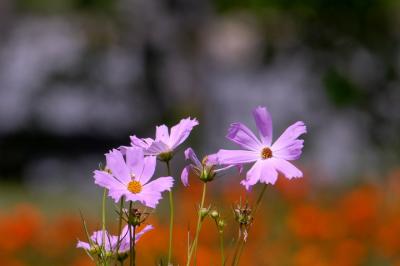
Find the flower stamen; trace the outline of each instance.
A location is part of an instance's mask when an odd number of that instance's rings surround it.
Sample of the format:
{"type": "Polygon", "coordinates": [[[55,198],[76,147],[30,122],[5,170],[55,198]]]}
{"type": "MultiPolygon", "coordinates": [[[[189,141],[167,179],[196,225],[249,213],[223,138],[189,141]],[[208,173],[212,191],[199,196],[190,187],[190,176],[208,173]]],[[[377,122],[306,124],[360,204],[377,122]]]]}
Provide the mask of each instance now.
{"type": "Polygon", "coordinates": [[[261,154],[261,158],[264,159],[272,158],[272,150],[270,148],[266,147],[262,149],[261,154]]]}
{"type": "Polygon", "coordinates": [[[140,182],[135,180],[129,182],[127,188],[131,193],[136,194],[140,193],[142,190],[142,186],[140,182]]]}

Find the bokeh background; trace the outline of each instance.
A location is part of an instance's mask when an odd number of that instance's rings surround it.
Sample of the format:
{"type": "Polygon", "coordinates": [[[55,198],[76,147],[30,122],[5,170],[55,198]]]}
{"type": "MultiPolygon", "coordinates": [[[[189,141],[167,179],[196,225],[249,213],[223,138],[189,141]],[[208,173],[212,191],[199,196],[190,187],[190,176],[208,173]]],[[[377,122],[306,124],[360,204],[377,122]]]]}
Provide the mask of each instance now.
{"type": "MultiPolygon", "coordinates": [[[[157,124],[172,125],[187,116],[198,117],[200,124],[185,145],[194,147],[200,154],[212,153],[221,148],[234,148],[224,137],[230,122],[242,121],[254,128],[250,110],[258,105],[266,105],[274,118],[274,133],[277,137],[288,125],[298,120],[304,120],[308,127],[303,157],[297,164],[305,173],[305,179],[287,182],[281,177],[277,186],[269,188],[262,212],[254,225],[258,231],[245,251],[243,265],[400,265],[400,108],[400,3],[395,0],[202,0],[56,0],[1,0],[0,9],[0,265],[91,265],[83,252],[74,248],[77,237],[83,237],[79,213],[81,209],[93,230],[99,227],[101,189],[93,185],[92,172],[104,160],[103,154],[112,148],[129,143],[129,135],[153,136],[157,124]]],[[[250,197],[238,184],[240,177],[230,176],[213,182],[214,204],[223,210],[233,236],[235,227],[230,206],[242,197],[250,197]]],[[[183,263],[187,230],[195,223],[184,214],[195,212],[199,184],[194,181],[188,192],[177,182],[178,197],[182,197],[177,231],[177,261],[183,263]]],[[[166,246],[163,242],[166,206],[163,202],[152,219],[159,229],[143,239],[141,265],[154,265],[165,253],[166,246]]],[[[215,229],[209,222],[198,258],[200,265],[217,265],[219,261],[215,229]]],[[[173,162],[174,174],[178,178],[184,164],[182,154],[178,154],[173,162]]],[[[109,222],[115,222],[111,202],[109,222]]],[[[228,249],[231,238],[227,232],[228,249]]],[[[160,166],[159,174],[166,170],[160,166]]]]}

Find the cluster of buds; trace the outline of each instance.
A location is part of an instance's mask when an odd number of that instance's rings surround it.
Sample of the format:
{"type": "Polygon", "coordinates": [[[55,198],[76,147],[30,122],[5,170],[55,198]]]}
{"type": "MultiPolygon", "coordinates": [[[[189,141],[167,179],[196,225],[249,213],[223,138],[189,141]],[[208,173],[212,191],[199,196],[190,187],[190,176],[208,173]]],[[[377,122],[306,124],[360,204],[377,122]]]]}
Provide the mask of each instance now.
{"type": "Polygon", "coordinates": [[[123,219],[127,224],[135,227],[139,226],[149,217],[150,213],[145,210],[140,210],[136,208],[131,208],[130,210],[128,209],[123,209],[121,214],[123,219]]]}
{"type": "Polygon", "coordinates": [[[240,203],[236,205],[233,209],[234,214],[236,222],[238,222],[239,226],[239,238],[243,233],[243,238],[245,242],[247,240],[248,230],[251,225],[253,222],[252,210],[247,201],[243,206],[241,202],[240,203]]]}
{"type": "Polygon", "coordinates": [[[224,229],[226,225],[226,223],[224,219],[222,218],[217,210],[214,210],[210,212],[210,216],[215,222],[219,233],[222,234],[224,229]]]}

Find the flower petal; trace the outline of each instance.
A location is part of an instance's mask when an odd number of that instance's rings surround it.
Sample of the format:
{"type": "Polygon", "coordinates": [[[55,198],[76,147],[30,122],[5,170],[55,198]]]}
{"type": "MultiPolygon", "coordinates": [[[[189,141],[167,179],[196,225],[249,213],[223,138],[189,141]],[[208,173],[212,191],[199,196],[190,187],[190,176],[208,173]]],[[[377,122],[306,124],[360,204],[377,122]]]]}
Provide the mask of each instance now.
{"type": "Polygon", "coordinates": [[[261,140],[262,140],[263,144],[270,146],[272,142],[273,128],[272,119],[266,107],[262,107],[260,106],[253,110],[253,116],[255,120],[255,122],[259,131],[261,140]]]}
{"type": "Polygon", "coordinates": [[[303,177],[303,174],[299,169],[289,162],[285,160],[276,158],[272,158],[270,159],[275,168],[284,175],[285,175],[286,178],[290,179],[294,178],[298,178],[303,177]]]}
{"type": "Polygon", "coordinates": [[[185,155],[185,159],[188,160],[190,159],[196,166],[200,168],[201,166],[201,164],[195,153],[193,149],[189,147],[189,148],[186,149],[184,153],[185,155]]]}
{"type": "Polygon", "coordinates": [[[187,187],[189,185],[188,180],[189,174],[191,167],[192,166],[188,165],[187,166],[186,165],[182,171],[181,176],[181,180],[183,184],[183,185],[187,187]]]}
{"type": "Polygon", "coordinates": [[[129,169],[131,174],[134,174],[137,178],[140,175],[143,169],[144,161],[144,153],[142,148],[134,147],[129,147],[125,149],[126,153],[126,163],[129,169]]]}
{"type": "Polygon", "coordinates": [[[260,154],[258,152],[243,150],[219,150],[217,154],[219,164],[224,164],[222,165],[231,164],[239,164],[248,163],[256,161],[260,158],[260,154]]]}
{"type": "Polygon", "coordinates": [[[130,136],[131,144],[133,146],[139,147],[145,149],[149,147],[154,140],[150,138],[142,139],[138,138],[134,135],[132,136],[130,136]]]}
{"type": "Polygon", "coordinates": [[[152,230],[155,228],[151,225],[146,225],[145,228],[143,228],[140,232],[136,233],[135,238],[135,243],[147,232],[152,230]]]}
{"type": "Polygon", "coordinates": [[[295,160],[299,158],[301,154],[303,146],[303,140],[297,139],[302,134],[306,133],[306,127],[303,122],[299,121],[287,128],[281,136],[274,143],[271,148],[274,157],[276,157],[288,160],[295,160]]]}
{"type": "Polygon", "coordinates": [[[104,171],[96,170],[94,173],[95,184],[108,189],[109,191],[108,195],[113,198],[117,203],[121,196],[125,194],[126,190],[126,186],[110,174],[104,171]]]}
{"type": "Polygon", "coordinates": [[[82,248],[88,250],[90,250],[90,244],[86,242],[80,241],[79,240],[76,247],[78,248],[82,248]]]}
{"type": "Polygon", "coordinates": [[[156,127],[156,136],[155,141],[160,141],[166,143],[170,142],[169,141],[169,136],[168,127],[165,125],[161,125],[156,127]]]}
{"type": "Polygon", "coordinates": [[[262,164],[261,160],[258,160],[250,169],[247,173],[246,175],[246,179],[242,180],[240,183],[245,186],[247,190],[249,190],[251,186],[255,185],[260,179],[262,168],[262,164]]]}
{"type": "Polygon", "coordinates": [[[106,158],[106,167],[111,170],[113,176],[117,178],[119,180],[126,183],[130,181],[130,175],[129,170],[126,164],[122,154],[119,150],[115,149],[114,149],[109,152],[109,153],[105,154],[106,158]]]}
{"type": "Polygon", "coordinates": [[[152,208],[155,208],[159,201],[162,197],[160,193],[167,190],[169,191],[173,185],[173,179],[170,175],[166,177],[161,177],[155,180],[144,185],[142,191],[138,194],[136,194],[137,198],[137,200],[141,202],[145,205],[152,208]]]}
{"type": "Polygon", "coordinates": [[[155,156],[161,153],[167,152],[171,152],[171,148],[166,144],[164,142],[158,141],[154,141],[145,151],[145,155],[151,155],[155,156]]]}
{"type": "Polygon", "coordinates": [[[230,140],[236,143],[242,147],[248,150],[257,151],[261,150],[262,144],[252,132],[252,131],[243,124],[241,123],[232,123],[228,130],[228,133],[226,137],[230,140]]]}
{"type": "Polygon", "coordinates": [[[271,160],[267,159],[268,160],[262,160],[262,168],[261,172],[260,181],[261,183],[270,184],[274,185],[278,177],[278,173],[275,168],[271,160]]]}
{"type": "Polygon", "coordinates": [[[199,125],[198,121],[194,118],[193,120],[189,117],[185,119],[183,119],[176,125],[171,128],[171,131],[169,143],[172,149],[176,149],[175,148],[186,140],[193,128],[193,127],[199,125]]]}

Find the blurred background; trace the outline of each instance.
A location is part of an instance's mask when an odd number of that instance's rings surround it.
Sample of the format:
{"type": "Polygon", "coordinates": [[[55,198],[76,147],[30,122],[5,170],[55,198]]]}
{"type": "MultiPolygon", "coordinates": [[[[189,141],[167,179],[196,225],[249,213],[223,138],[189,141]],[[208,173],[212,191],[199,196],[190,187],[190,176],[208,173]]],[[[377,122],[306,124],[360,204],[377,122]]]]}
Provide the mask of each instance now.
{"type": "MultiPolygon", "coordinates": [[[[304,179],[291,182],[279,181],[278,189],[270,188],[263,219],[259,218],[260,231],[253,243],[259,255],[253,256],[249,247],[244,265],[393,265],[400,262],[400,203],[400,51],[400,3],[395,0],[203,0],[96,0],[0,0],[0,265],[90,265],[83,251],[73,249],[77,238],[83,236],[79,216],[80,209],[91,222],[93,231],[98,226],[101,190],[93,184],[92,173],[104,159],[103,154],[112,148],[129,144],[129,135],[154,137],[155,125],[164,124],[170,126],[187,116],[197,117],[200,121],[185,146],[191,145],[200,154],[212,153],[221,148],[234,148],[224,137],[230,122],[241,121],[255,129],[250,110],[259,105],[267,106],[273,117],[275,139],[289,125],[298,120],[306,121],[308,128],[303,156],[297,164],[306,173],[304,179]]],[[[215,181],[215,194],[226,207],[226,217],[231,216],[230,205],[246,194],[238,184],[239,176],[215,181]]],[[[164,255],[165,247],[153,247],[149,237],[142,263],[149,266],[156,261],[150,254],[164,255]]],[[[181,207],[187,212],[194,211],[197,198],[177,184],[178,194],[191,199],[192,203],[181,207]]],[[[174,176],[179,176],[184,163],[182,153],[173,160],[174,176]]],[[[153,222],[162,224],[167,205],[162,204],[153,222]]],[[[202,251],[207,259],[219,251],[210,244],[202,251]]],[[[181,218],[183,240],[190,222],[186,216],[181,218]]],[[[199,265],[217,265],[206,260],[199,265]]],[[[182,262],[185,254],[177,255],[182,262]]],[[[160,175],[166,170],[160,166],[160,175]]],[[[198,183],[191,188],[196,191],[198,183]]]]}

